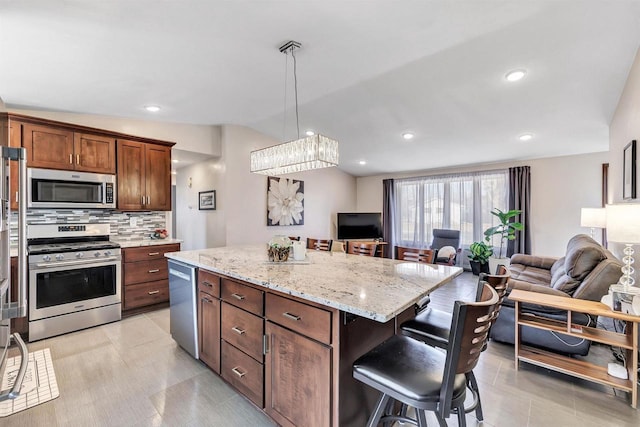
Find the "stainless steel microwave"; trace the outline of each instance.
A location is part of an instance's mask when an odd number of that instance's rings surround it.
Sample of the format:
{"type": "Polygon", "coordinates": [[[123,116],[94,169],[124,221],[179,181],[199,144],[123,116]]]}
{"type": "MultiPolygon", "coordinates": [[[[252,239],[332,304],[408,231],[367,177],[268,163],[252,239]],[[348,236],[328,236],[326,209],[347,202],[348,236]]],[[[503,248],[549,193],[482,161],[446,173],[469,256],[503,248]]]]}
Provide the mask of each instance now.
{"type": "Polygon", "coordinates": [[[62,208],[79,209],[83,208],[96,209],[115,209],[116,203],[115,175],[71,171],[29,168],[27,174],[28,208],[62,208]]]}

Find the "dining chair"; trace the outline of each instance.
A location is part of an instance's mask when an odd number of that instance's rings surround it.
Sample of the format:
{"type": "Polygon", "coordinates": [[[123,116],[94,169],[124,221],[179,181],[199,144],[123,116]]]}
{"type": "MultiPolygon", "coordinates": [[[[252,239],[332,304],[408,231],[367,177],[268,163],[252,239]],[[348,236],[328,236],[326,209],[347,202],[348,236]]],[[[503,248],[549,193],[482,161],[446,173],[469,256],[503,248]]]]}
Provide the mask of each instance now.
{"type": "Polygon", "coordinates": [[[331,244],[331,249],[329,249],[333,252],[340,252],[344,253],[345,251],[345,246],[343,242],[334,240],[331,244]]]}
{"type": "MultiPolygon", "coordinates": [[[[416,339],[434,347],[447,348],[451,337],[451,328],[452,317],[451,312],[426,307],[419,311],[416,317],[401,324],[400,328],[403,335],[416,339]]],[[[508,281],[510,277],[508,270],[505,266],[499,265],[497,274],[493,275],[482,273],[479,278],[476,296],[476,301],[480,300],[484,285],[489,285],[496,291],[499,299],[499,304],[495,313],[495,317],[490,321],[492,325],[496,320],[508,288],[508,281]]],[[[477,419],[482,422],[483,416],[479,388],[472,370],[467,375],[467,385],[473,394],[473,403],[465,409],[467,413],[475,410],[477,419]]]]}
{"type": "Polygon", "coordinates": [[[435,251],[431,249],[420,249],[397,246],[395,247],[396,253],[396,259],[401,260],[427,263],[432,264],[434,260],[435,251]]]}
{"type": "Polygon", "coordinates": [[[331,249],[332,244],[332,240],[324,239],[317,239],[307,238],[307,249],[317,250],[322,251],[330,251],[331,249]]]}
{"type": "Polygon", "coordinates": [[[353,374],[354,378],[380,391],[380,396],[367,423],[367,427],[376,427],[381,422],[386,426],[398,421],[411,423],[420,427],[427,427],[426,411],[433,411],[441,427],[447,425],[445,420],[452,413],[457,414],[458,426],[466,427],[464,402],[466,395],[466,375],[477,365],[482,349],[488,338],[489,328],[499,306],[497,293],[489,284],[483,284],[480,302],[455,302],[450,326],[451,334],[445,353],[440,349],[403,335],[395,335],[356,360],[353,365],[353,374]],[[407,406],[414,406],[416,419],[409,418],[404,410],[396,413],[396,401],[402,403],[403,408],[407,406]]]}
{"type": "Polygon", "coordinates": [[[369,242],[348,242],[347,247],[347,253],[350,254],[369,256],[376,257],[377,248],[377,244],[369,242]]]}
{"type": "Polygon", "coordinates": [[[448,229],[433,229],[433,239],[430,248],[436,251],[435,260],[435,264],[455,265],[457,260],[457,254],[461,252],[460,241],[460,230],[448,229]]]}

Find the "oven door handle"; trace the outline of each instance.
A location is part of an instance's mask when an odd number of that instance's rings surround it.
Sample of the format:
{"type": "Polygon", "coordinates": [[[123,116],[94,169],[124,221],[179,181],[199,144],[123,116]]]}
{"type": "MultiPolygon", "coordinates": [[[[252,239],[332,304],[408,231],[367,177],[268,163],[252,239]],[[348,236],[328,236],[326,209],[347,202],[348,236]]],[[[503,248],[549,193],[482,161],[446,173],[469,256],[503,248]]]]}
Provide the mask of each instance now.
{"type": "Polygon", "coordinates": [[[10,338],[14,340],[18,346],[20,351],[21,357],[21,362],[19,370],[14,383],[13,387],[0,395],[0,402],[9,399],[15,399],[19,397],[23,382],[24,378],[28,365],[28,350],[24,342],[18,333],[10,334],[10,338]]]}
{"type": "Polygon", "coordinates": [[[80,261],[71,261],[51,263],[36,263],[35,266],[39,268],[54,268],[60,266],[64,267],[65,266],[89,265],[98,263],[102,263],[105,261],[119,261],[120,259],[116,257],[109,257],[107,258],[102,258],[89,261],[88,260],[80,261]]]}

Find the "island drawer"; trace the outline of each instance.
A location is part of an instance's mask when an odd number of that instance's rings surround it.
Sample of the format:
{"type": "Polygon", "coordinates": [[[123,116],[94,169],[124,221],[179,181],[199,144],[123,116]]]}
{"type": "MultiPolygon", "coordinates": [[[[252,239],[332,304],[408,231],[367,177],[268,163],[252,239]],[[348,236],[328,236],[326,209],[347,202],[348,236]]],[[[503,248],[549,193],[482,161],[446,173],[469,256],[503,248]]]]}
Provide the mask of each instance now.
{"type": "Polygon", "coordinates": [[[221,288],[221,298],[231,304],[260,316],[264,314],[263,306],[264,308],[264,292],[231,280],[223,278],[221,288]]]}
{"type": "Polygon", "coordinates": [[[222,307],[221,335],[222,339],[238,348],[257,360],[263,362],[263,347],[264,323],[262,318],[235,307],[227,303],[223,302],[222,307]]]}
{"type": "Polygon", "coordinates": [[[225,379],[260,408],[264,408],[263,390],[264,366],[245,354],[235,348],[231,345],[223,341],[221,348],[221,375],[225,379]]]}
{"type": "Polygon", "coordinates": [[[169,301],[169,285],[168,280],[161,280],[152,282],[136,284],[124,287],[124,309],[126,310],[143,306],[155,304],[169,301]]]}
{"type": "Polygon", "coordinates": [[[215,297],[220,297],[220,277],[212,273],[202,269],[198,269],[198,290],[208,294],[215,297]]]}
{"type": "Polygon", "coordinates": [[[275,323],[300,333],[301,334],[326,344],[331,344],[331,312],[273,294],[268,293],[266,297],[265,308],[266,306],[266,318],[275,323]]]}
{"type": "Polygon", "coordinates": [[[123,268],[124,272],[123,276],[125,285],[147,282],[151,281],[168,279],[168,268],[166,259],[162,258],[148,261],[142,261],[134,263],[124,263],[123,268]]]}
{"type": "Polygon", "coordinates": [[[175,252],[180,250],[180,244],[168,244],[164,245],[154,245],[132,248],[125,248],[123,251],[123,262],[133,262],[157,259],[164,259],[164,254],[168,252],[175,252]]]}

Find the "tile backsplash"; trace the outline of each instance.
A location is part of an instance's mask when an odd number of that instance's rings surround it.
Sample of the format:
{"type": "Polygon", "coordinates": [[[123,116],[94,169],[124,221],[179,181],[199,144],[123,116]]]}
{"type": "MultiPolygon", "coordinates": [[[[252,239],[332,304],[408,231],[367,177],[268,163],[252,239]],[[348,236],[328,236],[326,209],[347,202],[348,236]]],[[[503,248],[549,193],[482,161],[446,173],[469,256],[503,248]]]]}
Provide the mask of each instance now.
{"type": "MultiPolygon", "coordinates": [[[[98,210],[38,209],[27,211],[27,224],[50,224],[107,223],[111,225],[110,231],[112,238],[124,240],[138,240],[151,237],[156,228],[166,228],[166,213],[158,211],[142,212],[124,212],[108,210],[98,210]],[[134,217],[135,225],[131,224],[134,217]]],[[[17,242],[17,213],[12,212],[11,219],[11,232],[10,236],[12,245],[17,242]]]]}

